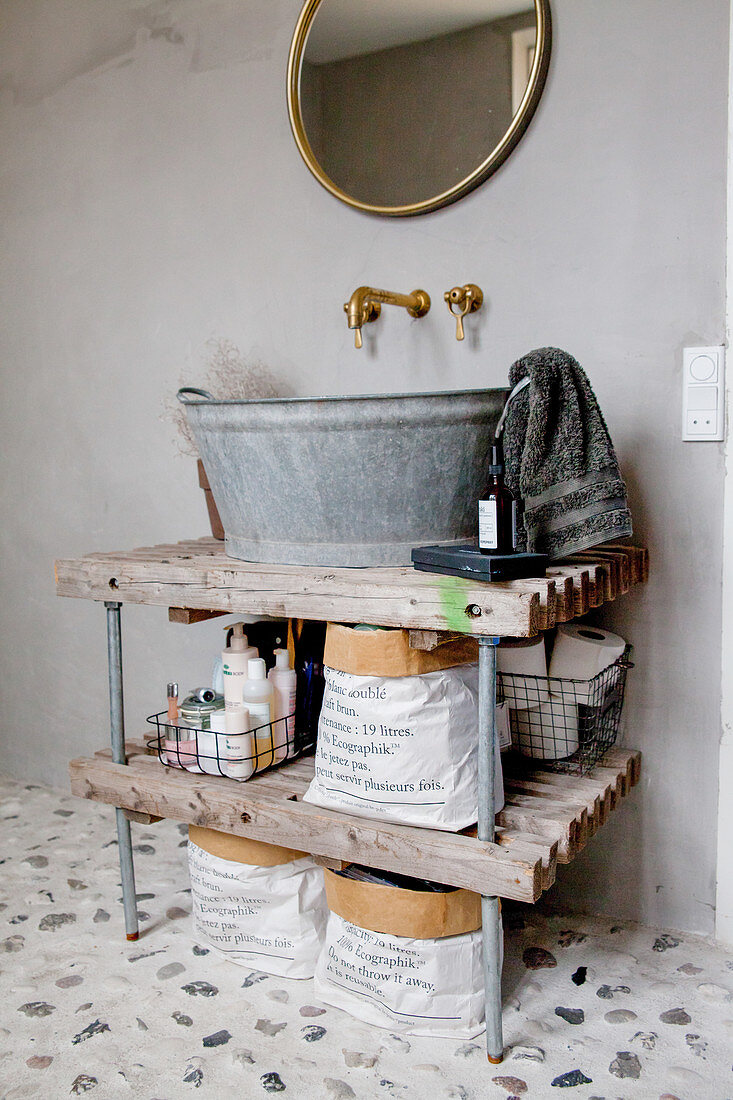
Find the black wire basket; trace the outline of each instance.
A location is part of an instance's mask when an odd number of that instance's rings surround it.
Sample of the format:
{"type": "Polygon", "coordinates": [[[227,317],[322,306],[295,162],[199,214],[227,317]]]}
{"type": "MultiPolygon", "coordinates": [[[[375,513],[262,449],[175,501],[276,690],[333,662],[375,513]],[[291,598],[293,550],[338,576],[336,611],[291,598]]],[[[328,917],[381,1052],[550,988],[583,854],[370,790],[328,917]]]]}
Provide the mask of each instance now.
{"type": "Polygon", "coordinates": [[[618,735],[628,670],[634,667],[630,659],[632,647],[628,644],[621,656],[591,679],[584,680],[503,673],[497,673],[498,699],[508,703],[513,747],[523,758],[532,758],[534,764],[555,770],[580,775],[587,773],[615,743],[618,735]]]}
{"type": "Polygon", "coordinates": [[[156,752],[161,763],[196,773],[204,773],[243,781],[268,769],[293,760],[315,750],[315,738],[312,734],[297,732],[295,725],[295,713],[249,730],[243,734],[228,734],[207,728],[194,727],[181,722],[171,723],[166,710],[147,717],[147,722],[156,727],[156,736],[148,740],[148,747],[156,752]]]}

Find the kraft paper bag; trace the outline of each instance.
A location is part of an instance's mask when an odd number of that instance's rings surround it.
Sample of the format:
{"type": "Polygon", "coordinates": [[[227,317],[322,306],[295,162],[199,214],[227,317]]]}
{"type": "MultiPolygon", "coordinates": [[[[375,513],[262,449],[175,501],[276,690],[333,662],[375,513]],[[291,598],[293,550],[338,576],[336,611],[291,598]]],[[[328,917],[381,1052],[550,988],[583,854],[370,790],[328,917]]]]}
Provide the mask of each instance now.
{"type": "Polygon", "coordinates": [[[395,886],[364,882],[344,877],[327,870],[324,874],[325,890],[329,909],[350,923],[371,931],[418,939],[441,938],[475,931],[481,927],[481,895],[462,889],[457,889],[446,892],[419,891],[395,886]]]}
{"type": "MultiPolygon", "coordinates": [[[[467,664],[410,677],[358,676],[325,666],[325,691],[319,721],[314,777],[304,798],[305,802],[365,817],[422,827],[458,831],[477,821],[478,791],[478,667],[474,664],[467,664]]],[[[498,737],[495,758],[496,813],[503,807],[502,769],[498,737]]]]}
{"type": "Polygon", "coordinates": [[[409,643],[409,631],[405,629],[393,629],[373,631],[360,631],[346,625],[328,623],[323,664],[331,668],[356,675],[394,677],[419,675],[478,661],[478,644],[475,639],[468,637],[444,643],[430,651],[411,649],[409,643]]]}
{"type": "Polygon", "coordinates": [[[484,1030],[484,987],[481,931],[433,939],[417,939],[374,932],[352,924],[333,912],[329,914],[324,945],[318,960],[314,981],[314,994],[321,1001],[344,1010],[359,1020],[400,1033],[470,1040],[484,1030]]]}
{"type": "Polygon", "coordinates": [[[194,932],[197,940],[209,947],[222,957],[241,965],[283,977],[312,978],[324,937],[327,912],[322,870],[309,856],[265,866],[221,858],[208,852],[189,839],[188,857],[192,896],[194,932]]]}
{"type": "Polygon", "coordinates": [[[189,825],[189,839],[200,848],[210,854],[226,860],[260,866],[274,866],[298,860],[308,856],[305,852],[270,844],[250,838],[242,837],[199,826],[189,825]]]}

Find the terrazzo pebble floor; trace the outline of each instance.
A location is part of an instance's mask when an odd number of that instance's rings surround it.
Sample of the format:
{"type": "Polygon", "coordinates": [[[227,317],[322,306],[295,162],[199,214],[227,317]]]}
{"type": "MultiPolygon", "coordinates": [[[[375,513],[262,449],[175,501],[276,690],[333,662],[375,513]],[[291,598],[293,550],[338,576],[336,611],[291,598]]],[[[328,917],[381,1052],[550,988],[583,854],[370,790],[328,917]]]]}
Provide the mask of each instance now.
{"type": "Polygon", "coordinates": [[[154,1100],[237,1096],[252,1100],[277,1092],[301,1100],[348,1100],[353,1097],[416,1100],[480,1100],[566,1096],[584,1100],[733,1100],[733,955],[705,939],[596,918],[547,915],[531,907],[505,907],[504,1031],[507,1056],[500,1067],[487,1064],[482,1036],[471,1042],[405,1037],[363,1024],[314,1000],[312,982],[276,978],[221,960],[192,939],[184,827],[171,822],[133,827],[141,937],[135,944],[125,941],[113,811],[59,791],[0,778],[0,1099],[93,1095],[102,1100],[133,1097],[154,1100]]]}

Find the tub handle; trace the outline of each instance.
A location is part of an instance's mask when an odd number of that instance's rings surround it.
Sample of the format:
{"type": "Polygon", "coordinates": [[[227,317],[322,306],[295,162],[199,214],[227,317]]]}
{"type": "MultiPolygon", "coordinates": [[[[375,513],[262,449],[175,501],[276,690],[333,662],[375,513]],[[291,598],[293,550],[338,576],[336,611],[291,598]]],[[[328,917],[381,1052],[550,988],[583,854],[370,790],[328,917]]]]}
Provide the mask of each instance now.
{"type": "Polygon", "coordinates": [[[203,389],[192,387],[184,387],[178,390],[177,395],[178,400],[183,404],[191,403],[190,396],[201,398],[211,401],[215,400],[212,394],[203,389]]]}

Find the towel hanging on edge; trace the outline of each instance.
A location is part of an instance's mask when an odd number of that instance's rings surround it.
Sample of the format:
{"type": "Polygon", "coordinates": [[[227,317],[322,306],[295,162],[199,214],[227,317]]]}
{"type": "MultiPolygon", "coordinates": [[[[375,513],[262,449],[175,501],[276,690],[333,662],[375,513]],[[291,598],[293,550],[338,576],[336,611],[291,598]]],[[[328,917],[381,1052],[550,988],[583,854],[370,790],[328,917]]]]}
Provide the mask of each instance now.
{"type": "Polygon", "coordinates": [[[536,348],[513,364],[508,375],[512,389],[526,376],[530,384],[516,394],[505,412],[504,447],[507,486],[524,501],[523,528],[518,531],[519,548],[546,554],[554,560],[610,540],[632,535],[632,525],[625,485],[603,416],[584,370],[572,356],[558,348],[536,348]]]}

